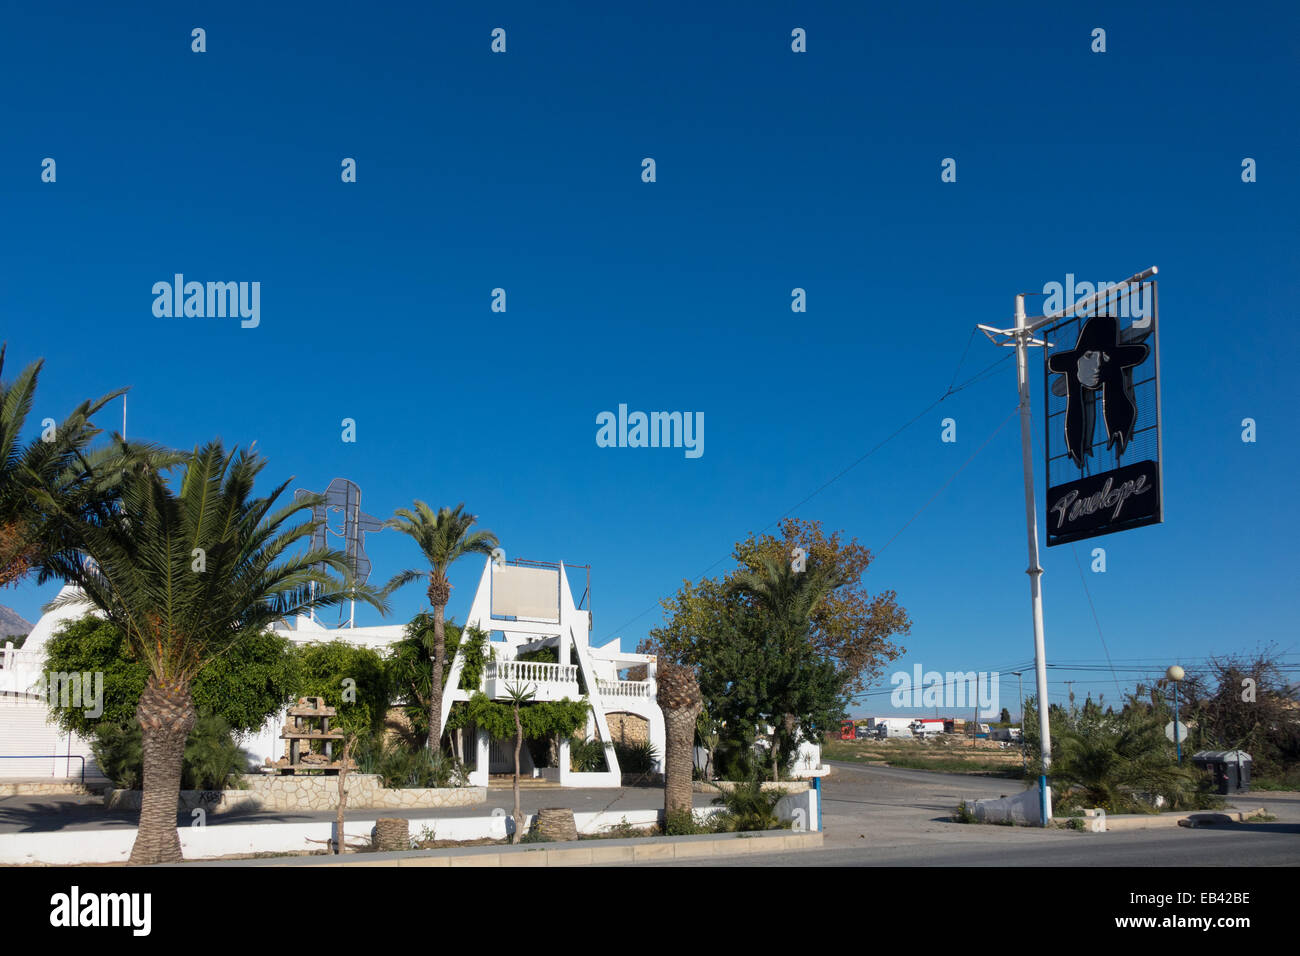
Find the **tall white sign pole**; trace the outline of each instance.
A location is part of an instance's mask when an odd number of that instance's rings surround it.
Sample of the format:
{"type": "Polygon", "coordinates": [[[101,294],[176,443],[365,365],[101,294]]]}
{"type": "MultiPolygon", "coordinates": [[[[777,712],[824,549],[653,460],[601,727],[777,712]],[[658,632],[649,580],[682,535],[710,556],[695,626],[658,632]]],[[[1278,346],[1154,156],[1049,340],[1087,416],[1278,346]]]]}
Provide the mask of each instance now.
{"type": "Polygon", "coordinates": [[[1040,810],[1041,824],[1046,827],[1051,817],[1051,801],[1047,781],[1051,750],[1041,580],[1043,572],[1039,559],[1036,517],[1037,513],[1032,456],[1032,418],[1029,385],[1028,350],[1032,337],[1024,306],[1024,294],[1015,296],[1015,334],[1026,514],[1028,537],[1028,551],[1034,636],[1038,710],[1042,756],[1039,776],[1040,810]]]}
{"type": "Polygon", "coordinates": [[[1015,297],[1015,328],[1001,329],[981,324],[976,326],[998,345],[1013,345],[1016,349],[1028,543],[1029,567],[1035,646],[1035,663],[1042,756],[1039,780],[1041,822],[1046,827],[1051,815],[1051,801],[1047,783],[1051,752],[1041,584],[1042,569],[1039,562],[1036,501],[1032,459],[1032,422],[1028,367],[1028,349],[1032,346],[1047,347],[1046,342],[1034,340],[1033,335],[1038,329],[1073,315],[1081,315],[1098,300],[1108,301],[1131,285],[1138,284],[1157,273],[1157,267],[1153,266],[1116,285],[1103,288],[1058,312],[1029,321],[1024,310],[1024,293],[1015,297]]]}

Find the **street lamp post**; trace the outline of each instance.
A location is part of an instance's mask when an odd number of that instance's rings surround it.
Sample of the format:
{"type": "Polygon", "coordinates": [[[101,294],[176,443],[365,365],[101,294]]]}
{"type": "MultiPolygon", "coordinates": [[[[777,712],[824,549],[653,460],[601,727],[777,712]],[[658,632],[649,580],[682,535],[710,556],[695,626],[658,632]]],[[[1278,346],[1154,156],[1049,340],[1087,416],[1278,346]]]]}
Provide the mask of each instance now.
{"type": "Polygon", "coordinates": [[[1181,765],[1181,743],[1179,731],[1179,705],[1178,692],[1179,684],[1185,677],[1184,669],[1177,665],[1172,665],[1167,669],[1166,676],[1173,685],[1174,691],[1175,716],[1174,725],[1174,739],[1176,746],[1177,760],[1181,765]]]}

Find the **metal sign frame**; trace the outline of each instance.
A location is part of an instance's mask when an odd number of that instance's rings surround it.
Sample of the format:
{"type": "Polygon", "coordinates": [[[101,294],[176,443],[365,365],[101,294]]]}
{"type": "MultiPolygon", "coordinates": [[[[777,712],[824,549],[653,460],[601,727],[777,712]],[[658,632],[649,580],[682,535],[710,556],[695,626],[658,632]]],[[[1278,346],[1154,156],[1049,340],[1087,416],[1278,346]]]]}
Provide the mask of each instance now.
{"type": "Polygon", "coordinates": [[[1099,290],[1083,308],[1077,308],[1044,328],[1044,454],[1046,470],[1045,537],[1048,548],[1162,522],[1164,518],[1163,460],[1160,379],[1158,284],[1154,278],[1099,290]],[[1145,292],[1150,293],[1148,324],[1122,326],[1124,299],[1140,301],[1145,292]],[[1098,355],[1095,379],[1081,386],[1076,369],[1064,370],[1059,358],[1098,355]],[[1134,394],[1144,388],[1151,420],[1143,422],[1134,394]],[[1138,443],[1146,455],[1124,459],[1135,437],[1154,433],[1138,443]],[[1107,435],[1104,451],[1092,444],[1099,424],[1107,435]],[[1063,460],[1072,477],[1054,482],[1054,470],[1060,476],[1063,460]],[[1066,408],[1053,411],[1053,395],[1066,398],[1066,408]],[[1067,332],[1052,348],[1051,336],[1067,332]],[[1143,347],[1146,353],[1137,361],[1132,361],[1143,347]],[[1068,353],[1060,346],[1070,343],[1068,353]]]}

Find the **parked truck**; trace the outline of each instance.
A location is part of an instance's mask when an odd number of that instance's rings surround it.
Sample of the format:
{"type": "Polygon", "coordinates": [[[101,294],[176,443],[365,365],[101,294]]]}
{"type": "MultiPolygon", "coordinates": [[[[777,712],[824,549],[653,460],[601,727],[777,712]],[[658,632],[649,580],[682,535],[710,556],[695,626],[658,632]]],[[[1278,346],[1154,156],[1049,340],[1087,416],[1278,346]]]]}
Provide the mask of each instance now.
{"type": "Polygon", "coordinates": [[[902,727],[895,725],[886,725],[882,724],[876,726],[876,731],[877,739],[906,738],[911,738],[915,735],[910,727],[902,727]]]}
{"type": "Polygon", "coordinates": [[[915,736],[923,739],[943,734],[945,730],[945,721],[940,718],[923,718],[915,721],[909,726],[915,736]]]}

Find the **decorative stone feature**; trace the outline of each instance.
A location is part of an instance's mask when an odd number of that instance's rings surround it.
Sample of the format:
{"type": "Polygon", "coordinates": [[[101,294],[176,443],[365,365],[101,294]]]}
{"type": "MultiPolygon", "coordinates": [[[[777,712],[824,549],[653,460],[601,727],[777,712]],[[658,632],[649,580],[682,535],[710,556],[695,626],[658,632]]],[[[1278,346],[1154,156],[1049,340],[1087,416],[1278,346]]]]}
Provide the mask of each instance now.
{"type": "MultiPolygon", "coordinates": [[[[288,810],[317,811],[336,810],[338,806],[338,776],[297,776],[243,775],[242,780],[248,789],[213,791],[180,791],[179,810],[187,811],[200,807],[214,814],[258,810],[288,810]]],[[[383,787],[380,775],[350,772],[345,779],[348,809],[403,809],[469,806],[486,803],[487,789],[482,787],[388,789],[383,787]]],[[[106,808],[127,810],[140,808],[141,791],[109,790],[105,798],[106,808]]]]}
{"type": "Polygon", "coordinates": [[[410,850],[409,821],[403,818],[378,818],[375,827],[375,847],[380,852],[410,850]]]}
{"type": "Polygon", "coordinates": [[[549,808],[539,810],[536,820],[536,829],[543,839],[549,841],[576,841],[578,837],[573,811],[569,808],[549,808]]]}
{"type": "Polygon", "coordinates": [[[288,756],[271,765],[283,773],[301,773],[308,770],[323,770],[337,772],[342,766],[342,761],[333,761],[333,744],[344,740],[344,733],[340,730],[330,728],[330,719],[336,716],[336,710],[326,705],[324,699],[319,697],[299,698],[296,706],[287,712],[287,722],[281,735],[287,742],[288,756]],[[324,750],[315,752],[311,750],[313,742],[318,742],[324,750]]]}

